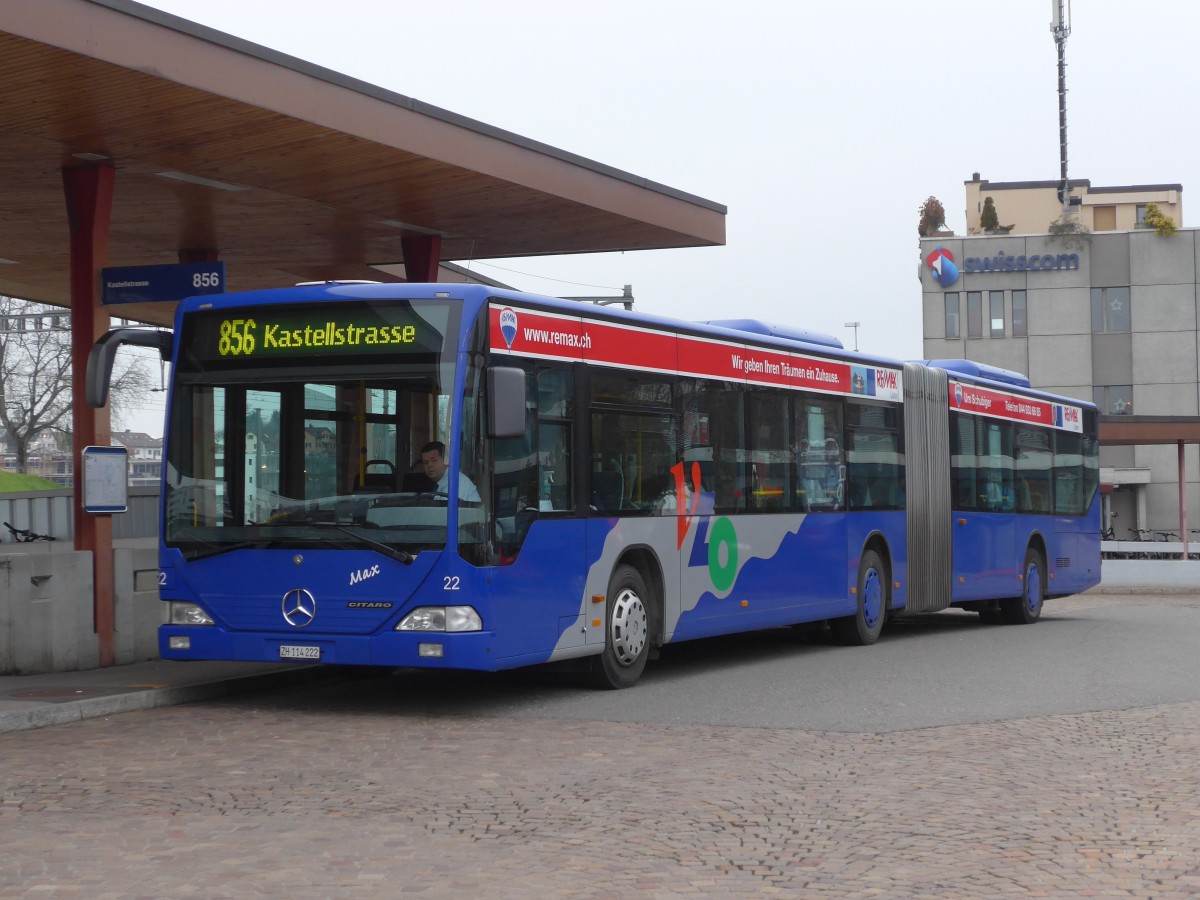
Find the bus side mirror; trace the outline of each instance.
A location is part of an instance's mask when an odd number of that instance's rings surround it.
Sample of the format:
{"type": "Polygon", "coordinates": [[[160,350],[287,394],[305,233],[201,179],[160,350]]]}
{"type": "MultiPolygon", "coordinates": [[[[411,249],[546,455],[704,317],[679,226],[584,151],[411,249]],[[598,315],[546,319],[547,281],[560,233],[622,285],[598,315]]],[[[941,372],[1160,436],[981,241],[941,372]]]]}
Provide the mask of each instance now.
{"type": "Polygon", "coordinates": [[[519,368],[494,366],[487,368],[488,423],[488,436],[494,438],[510,438],[524,435],[526,426],[525,419],[525,371],[519,368]]]}
{"type": "Polygon", "coordinates": [[[94,408],[100,408],[106,405],[112,369],[117,351],[124,344],[129,344],[157,348],[162,359],[166,361],[170,360],[173,335],[172,331],[166,331],[132,328],[120,328],[109,331],[98,340],[89,353],[85,385],[85,399],[88,405],[94,408]]]}

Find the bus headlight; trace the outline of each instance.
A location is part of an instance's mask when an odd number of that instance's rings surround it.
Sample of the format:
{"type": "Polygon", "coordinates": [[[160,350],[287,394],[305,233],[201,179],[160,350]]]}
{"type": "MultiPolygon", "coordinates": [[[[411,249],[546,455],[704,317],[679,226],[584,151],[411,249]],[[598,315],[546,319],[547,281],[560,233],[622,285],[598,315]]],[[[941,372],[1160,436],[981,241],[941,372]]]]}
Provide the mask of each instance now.
{"type": "Polygon", "coordinates": [[[214,621],[204,610],[195,604],[171,601],[169,605],[169,623],[173,625],[213,625],[214,621]]]}
{"type": "Polygon", "coordinates": [[[403,631],[456,632],[482,631],[482,620],[478,613],[470,606],[450,606],[448,607],[421,607],[412,611],[401,620],[394,630],[403,631]]]}

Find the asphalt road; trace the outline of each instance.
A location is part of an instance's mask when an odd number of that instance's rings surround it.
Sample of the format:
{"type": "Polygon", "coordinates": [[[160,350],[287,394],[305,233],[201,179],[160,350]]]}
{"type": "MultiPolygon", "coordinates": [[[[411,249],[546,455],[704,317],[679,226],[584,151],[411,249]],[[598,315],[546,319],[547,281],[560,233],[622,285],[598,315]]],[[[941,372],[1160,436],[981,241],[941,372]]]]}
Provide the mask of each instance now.
{"type": "Polygon", "coordinates": [[[983,625],[975,614],[952,611],[893,621],[874,647],[842,647],[823,634],[782,629],[686,643],[665,648],[634,688],[622,691],[590,691],[572,674],[538,669],[496,674],[436,673],[401,670],[387,676],[363,677],[350,688],[341,683],[298,689],[286,702],[313,709],[348,709],[395,714],[466,715],[877,733],[1178,702],[1200,699],[1200,597],[1140,602],[1103,596],[1050,601],[1044,619],[1032,626],[983,625]]]}

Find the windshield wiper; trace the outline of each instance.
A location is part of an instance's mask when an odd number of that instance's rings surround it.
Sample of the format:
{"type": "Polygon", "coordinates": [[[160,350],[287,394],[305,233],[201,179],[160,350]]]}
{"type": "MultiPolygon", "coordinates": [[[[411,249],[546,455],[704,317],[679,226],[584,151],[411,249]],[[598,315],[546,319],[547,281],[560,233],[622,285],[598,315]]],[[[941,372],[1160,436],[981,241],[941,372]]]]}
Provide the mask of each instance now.
{"type": "Polygon", "coordinates": [[[219,544],[206,541],[200,542],[206,544],[206,549],[193,552],[181,551],[188,561],[208,558],[243,549],[263,549],[273,546],[281,545],[280,541],[273,539],[261,539],[242,541],[226,544],[219,544]]]}
{"type": "Polygon", "coordinates": [[[365,536],[341,525],[326,523],[309,523],[324,528],[333,528],[349,536],[379,552],[406,565],[411,565],[416,557],[406,551],[395,548],[387,544],[365,536]]]}
{"type": "MultiPolygon", "coordinates": [[[[244,549],[266,549],[272,547],[288,547],[293,545],[297,538],[260,538],[223,544],[206,541],[200,542],[207,545],[205,549],[190,553],[184,552],[185,557],[190,560],[198,560],[244,549]]],[[[355,542],[369,547],[406,565],[411,565],[415,560],[415,556],[405,551],[367,537],[338,524],[307,522],[303,526],[323,530],[331,529],[339,531],[353,538],[355,542]]],[[[293,525],[299,523],[287,523],[293,525]]]]}

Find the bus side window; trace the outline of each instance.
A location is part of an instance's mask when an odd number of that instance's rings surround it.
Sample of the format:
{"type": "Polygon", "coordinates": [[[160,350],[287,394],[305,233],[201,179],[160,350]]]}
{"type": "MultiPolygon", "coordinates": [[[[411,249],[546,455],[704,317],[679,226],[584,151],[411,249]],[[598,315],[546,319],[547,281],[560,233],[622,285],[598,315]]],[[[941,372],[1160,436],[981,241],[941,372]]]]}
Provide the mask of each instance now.
{"type": "Polygon", "coordinates": [[[1051,449],[1052,436],[1050,430],[1030,425],[1017,425],[1015,431],[1013,450],[1017,478],[1028,490],[1028,499],[1018,496],[1018,503],[1023,503],[1026,512],[1044,514],[1052,512],[1053,468],[1054,459],[1051,449]]]}
{"type": "Polygon", "coordinates": [[[1031,493],[1028,482],[1023,476],[1018,475],[1016,479],[1016,507],[1018,512],[1031,512],[1033,509],[1033,502],[1031,493]]]}
{"type": "Polygon", "coordinates": [[[897,422],[898,411],[892,406],[848,404],[848,468],[850,505],[852,509],[902,509],[905,503],[904,489],[905,463],[897,422]]]}
{"type": "Polygon", "coordinates": [[[748,508],[760,512],[780,511],[790,506],[793,489],[791,482],[794,473],[793,456],[789,444],[789,397],[781,391],[761,390],[749,393],[747,407],[748,426],[747,431],[750,467],[748,508]]]}
{"type": "Polygon", "coordinates": [[[974,510],[977,505],[977,487],[976,483],[978,462],[976,451],[975,431],[973,419],[962,413],[952,411],[950,421],[951,453],[951,474],[953,493],[953,508],[959,510],[974,510]]]}
{"type": "Polygon", "coordinates": [[[624,507],[624,474],[619,460],[612,458],[600,460],[598,466],[592,472],[592,506],[600,512],[616,512],[624,507]]]}
{"type": "Polygon", "coordinates": [[[495,440],[493,453],[494,469],[493,492],[502,563],[513,563],[532,525],[545,512],[573,510],[572,463],[573,372],[568,368],[551,366],[530,367],[526,369],[525,433],[520,437],[495,440]]]}
{"type": "Polygon", "coordinates": [[[536,449],[536,382],[534,373],[526,372],[526,424],[524,436],[498,439],[493,443],[493,495],[496,520],[500,532],[501,562],[513,562],[524,541],[538,505],[538,461],[536,449]]]}
{"type": "Polygon", "coordinates": [[[1013,485],[1014,473],[1013,429],[1010,423],[979,419],[976,423],[976,435],[979,485],[978,510],[994,512],[1012,512],[1016,506],[1016,497],[1013,485]]]}
{"type": "Polygon", "coordinates": [[[683,460],[686,472],[686,482],[690,484],[693,461],[700,465],[702,502],[696,507],[701,511],[721,514],[732,513],[744,507],[746,498],[745,481],[746,458],[744,401],[746,394],[745,386],[734,382],[681,379],[683,418],[683,460]]]}
{"type": "Polygon", "coordinates": [[[1085,440],[1082,435],[1062,432],[1054,434],[1054,508],[1056,513],[1068,515],[1084,515],[1091,498],[1087,495],[1086,486],[1085,461],[1085,440]]]}
{"type": "Polygon", "coordinates": [[[852,465],[850,469],[850,509],[868,509],[872,507],[872,499],[868,479],[859,467],[852,465]]]}
{"type": "Polygon", "coordinates": [[[571,369],[555,367],[539,369],[537,376],[538,454],[538,507],[541,511],[573,509],[575,504],[572,486],[572,435],[574,378],[571,369]]]}
{"type": "Polygon", "coordinates": [[[841,509],[844,505],[846,470],[838,437],[842,431],[841,405],[836,401],[801,396],[796,399],[795,419],[799,438],[796,452],[797,482],[795,491],[797,499],[796,508],[802,511],[828,511],[841,509]]]}

